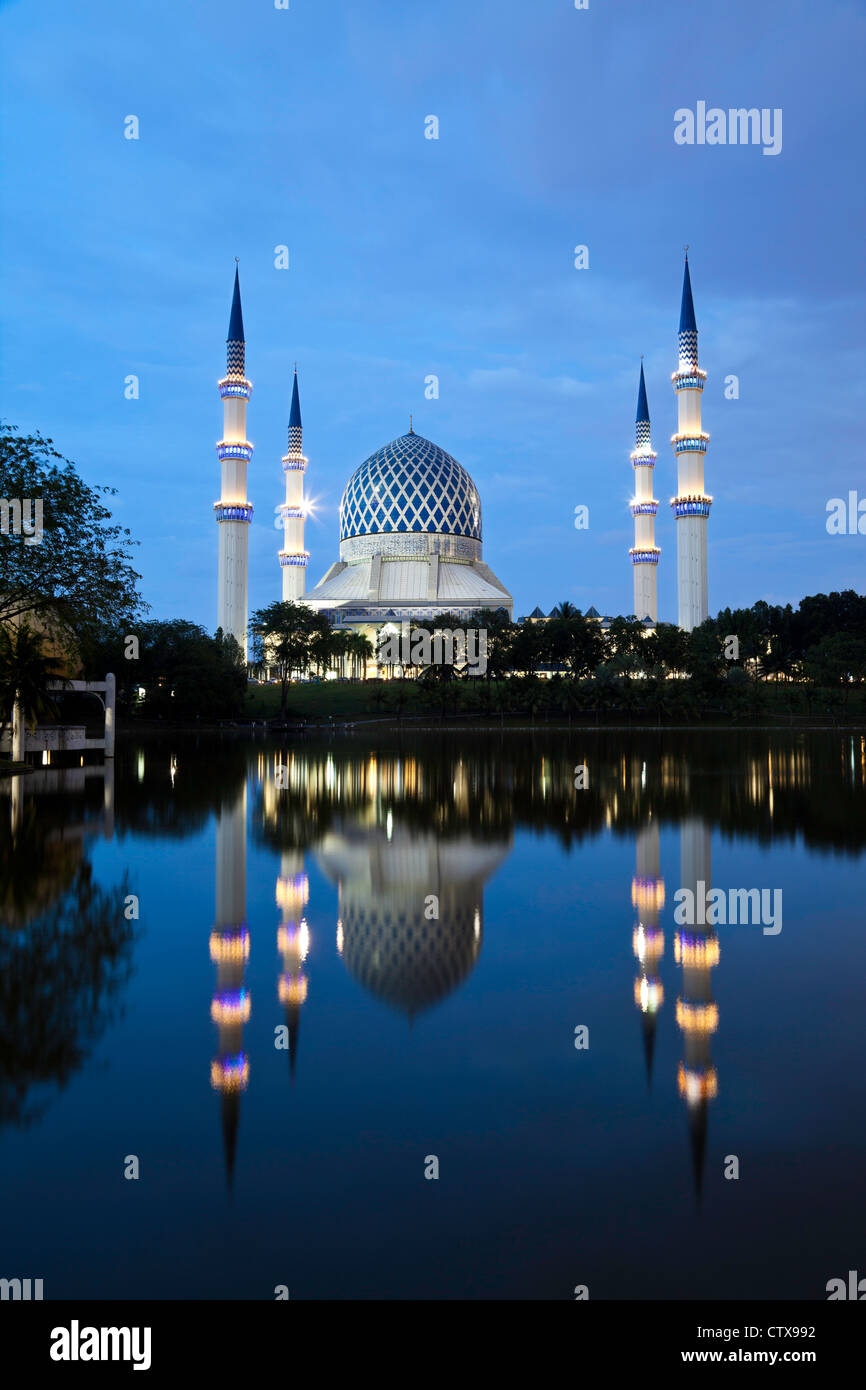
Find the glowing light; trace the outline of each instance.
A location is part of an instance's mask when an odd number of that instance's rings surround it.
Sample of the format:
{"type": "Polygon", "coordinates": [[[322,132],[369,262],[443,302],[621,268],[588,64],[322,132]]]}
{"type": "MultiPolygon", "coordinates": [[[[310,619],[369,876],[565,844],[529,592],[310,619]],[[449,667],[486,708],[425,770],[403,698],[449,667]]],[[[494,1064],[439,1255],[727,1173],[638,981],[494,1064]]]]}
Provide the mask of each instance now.
{"type": "Polygon", "coordinates": [[[216,963],[243,962],[248,959],[250,942],[249,933],[245,927],[239,927],[229,931],[212,931],[209,944],[211,960],[216,963]]]}
{"type": "Polygon", "coordinates": [[[676,1017],[677,1025],[686,1032],[694,1032],[711,1033],[717,1030],[719,1018],[718,1008],[715,1003],[687,1003],[679,998],[676,1008],[676,1017]]]}
{"type": "Polygon", "coordinates": [[[716,1069],[711,1066],[704,1071],[687,1070],[681,1062],[678,1071],[678,1093],[692,1103],[715,1098],[718,1093],[718,1083],[716,1069]]]}
{"type": "Polygon", "coordinates": [[[636,1005],[645,1013],[655,1013],[662,1006],[664,998],[663,986],[659,980],[651,980],[643,977],[635,981],[634,996],[636,1005]]]}
{"type": "Polygon", "coordinates": [[[282,1004],[300,1005],[306,1000],[308,986],[305,976],[292,977],[287,975],[281,975],[279,981],[279,999],[282,1004]]]}
{"type": "Polygon", "coordinates": [[[674,955],[676,964],[686,967],[711,968],[718,965],[720,957],[719,941],[714,937],[703,937],[686,933],[676,933],[674,940],[674,955]]]}
{"type": "Polygon", "coordinates": [[[651,959],[655,963],[664,950],[664,934],[659,930],[640,925],[634,930],[632,942],[634,954],[641,963],[651,959]]]}
{"type": "Polygon", "coordinates": [[[213,1022],[221,1026],[245,1023],[250,1019],[251,1004],[249,995],[244,988],[234,991],[228,991],[221,995],[216,995],[212,1001],[211,1008],[211,1017],[213,1022]]]}
{"type": "Polygon", "coordinates": [[[249,1077],[249,1062],[244,1052],[215,1060],[211,1063],[211,1084],[214,1089],[225,1091],[240,1091],[246,1089],[249,1077]]]}

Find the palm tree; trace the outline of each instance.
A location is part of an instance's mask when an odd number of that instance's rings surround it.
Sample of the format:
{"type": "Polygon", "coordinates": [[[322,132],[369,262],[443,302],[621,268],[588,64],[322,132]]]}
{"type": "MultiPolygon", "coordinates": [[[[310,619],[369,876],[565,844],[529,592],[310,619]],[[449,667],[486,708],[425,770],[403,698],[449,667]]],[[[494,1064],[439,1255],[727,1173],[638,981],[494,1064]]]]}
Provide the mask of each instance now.
{"type": "Polygon", "coordinates": [[[369,638],[361,633],[352,633],[349,637],[348,649],[352,658],[353,674],[357,680],[359,669],[363,671],[363,679],[367,680],[367,662],[376,652],[369,638]]]}
{"type": "Polygon", "coordinates": [[[3,735],[17,705],[22,723],[32,730],[41,717],[57,718],[57,705],[49,693],[49,682],[57,678],[57,658],[44,653],[44,637],[25,623],[15,629],[0,629],[0,739],[3,735]]]}

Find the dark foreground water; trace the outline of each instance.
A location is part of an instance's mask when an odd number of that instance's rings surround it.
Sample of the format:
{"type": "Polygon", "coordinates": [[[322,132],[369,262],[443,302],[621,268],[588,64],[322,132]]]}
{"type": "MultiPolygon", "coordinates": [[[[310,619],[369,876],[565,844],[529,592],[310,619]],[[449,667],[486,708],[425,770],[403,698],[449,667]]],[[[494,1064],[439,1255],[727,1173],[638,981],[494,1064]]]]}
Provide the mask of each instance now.
{"type": "Polygon", "coordinates": [[[43,1278],[45,1298],[272,1298],[279,1284],[294,1298],[569,1297],[583,1284],[592,1298],[826,1298],[826,1281],[866,1267],[864,982],[866,978],[866,740],[859,734],[377,734],[293,745],[182,737],[121,744],[113,788],[96,768],[0,783],[0,1277],[43,1278]],[[739,889],[767,889],[765,921],[677,924],[678,888],[702,895],[739,889]],[[587,766],[588,787],[575,788],[575,767],[587,766]]]}

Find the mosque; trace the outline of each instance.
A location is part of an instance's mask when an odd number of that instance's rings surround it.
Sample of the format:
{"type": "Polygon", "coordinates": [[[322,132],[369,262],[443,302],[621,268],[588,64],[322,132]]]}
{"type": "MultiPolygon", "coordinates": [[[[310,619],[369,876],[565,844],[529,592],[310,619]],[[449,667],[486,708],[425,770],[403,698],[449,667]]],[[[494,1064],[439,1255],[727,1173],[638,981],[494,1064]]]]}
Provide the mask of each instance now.
{"type": "MultiPolygon", "coordinates": [[[[413,430],[391,441],[360,464],[348,481],[340,506],[339,557],[310,591],[305,590],[309,553],[304,548],[306,467],[298,378],[295,368],[286,453],[282,459],[286,500],[278,507],[284,540],[278,556],[282,574],[282,597],[327,614],[333,626],[361,632],[375,644],[378,631],[390,625],[405,632],[413,623],[451,616],[467,623],[478,610],[495,610],[513,619],[513,596],[482,558],[482,499],[469,473],[454,457],[413,430]]],[[[678,623],[687,632],[708,617],[707,564],[707,520],[713,499],[704,491],[704,461],[708,437],[701,429],[701,397],[707,374],[698,366],[697,331],[686,247],[676,369],[671,378],[678,404],[678,429],[671,439],[678,465],[677,495],[671,499],[677,530],[678,623]]],[[[245,374],[245,342],[238,272],[236,268],[227,346],[227,372],[218,385],[224,408],[223,436],[216,448],[221,467],[221,494],[213,509],[219,527],[218,626],[235,637],[247,656],[248,588],[248,530],[254,510],[247,496],[247,468],[254,451],[246,436],[246,408],[253,389],[245,374]]],[[[644,369],[641,363],[636,420],[636,449],[632,452],[634,544],[629,553],[633,571],[634,613],[650,631],[658,620],[657,577],[660,554],[654,530],[658,506],[651,484],[657,456],[652,447],[644,369]]],[[[593,606],[587,614],[609,626],[593,606]]],[[[530,617],[536,621],[545,617],[537,607],[530,617]]]]}

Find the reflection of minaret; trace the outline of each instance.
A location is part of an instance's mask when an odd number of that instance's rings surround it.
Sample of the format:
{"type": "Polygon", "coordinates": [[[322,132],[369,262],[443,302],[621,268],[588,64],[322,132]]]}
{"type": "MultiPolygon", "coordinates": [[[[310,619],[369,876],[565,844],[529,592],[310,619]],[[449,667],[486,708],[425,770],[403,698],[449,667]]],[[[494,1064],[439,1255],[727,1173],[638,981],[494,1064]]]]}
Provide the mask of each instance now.
{"type": "Polygon", "coordinates": [[[663,1002],[663,988],[658,973],[658,965],[664,949],[664,937],[658,925],[660,911],[664,904],[664,882],[659,873],[659,831],[657,822],[651,820],[637,835],[636,856],[636,872],[632,884],[632,902],[639,917],[633,933],[633,949],[640,966],[640,973],[634,984],[635,1004],[641,1010],[647,1077],[650,1083],[658,1012],[663,1002]]]}
{"type": "Polygon", "coordinates": [[[706,894],[710,887],[711,871],[711,837],[709,828],[702,820],[690,819],[681,824],[681,886],[695,895],[695,925],[681,930],[675,935],[675,961],[683,968],[682,997],[677,1001],[676,1018],[683,1035],[683,1058],[678,1069],[678,1087],[688,1106],[696,1189],[700,1198],[706,1142],[708,1101],[717,1095],[717,1075],[711,1060],[710,1038],[718,1023],[718,1009],[712,998],[711,968],[720,960],[717,935],[706,923],[706,894]]]}
{"type": "Polygon", "coordinates": [[[217,966],[217,988],[212,1000],[211,1015],[219,1030],[219,1056],[211,1064],[211,1085],[222,1094],[222,1120],[228,1181],[231,1186],[234,1167],[240,1106],[240,1093],[248,1087],[249,1061],[242,1049],[243,1024],[250,1018],[250,1000],[244,985],[244,973],[249,954],[249,935],[246,923],[246,791],[245,784],[233,804],[221,809],[216,828],[216,917],[210,940],[210,956],[217,966]]]}
{"type": "Polygon", "coordinates": [[[276,900],[282,915],[277,936],[278,950],[283,958],[283,968],[279,978],[278,991],[280,1001],[285,1007],[289,1046],[290,1075],[294,1080],[300,1013],[301,1006],[307,997],[307,981],[301,970],[309,948],[309,931],[303,912],[309,896],[308,878],[303,871],[303,854],[297,851],[283,851],[281,858],[281,872],[277,881],[276,900]]]}

